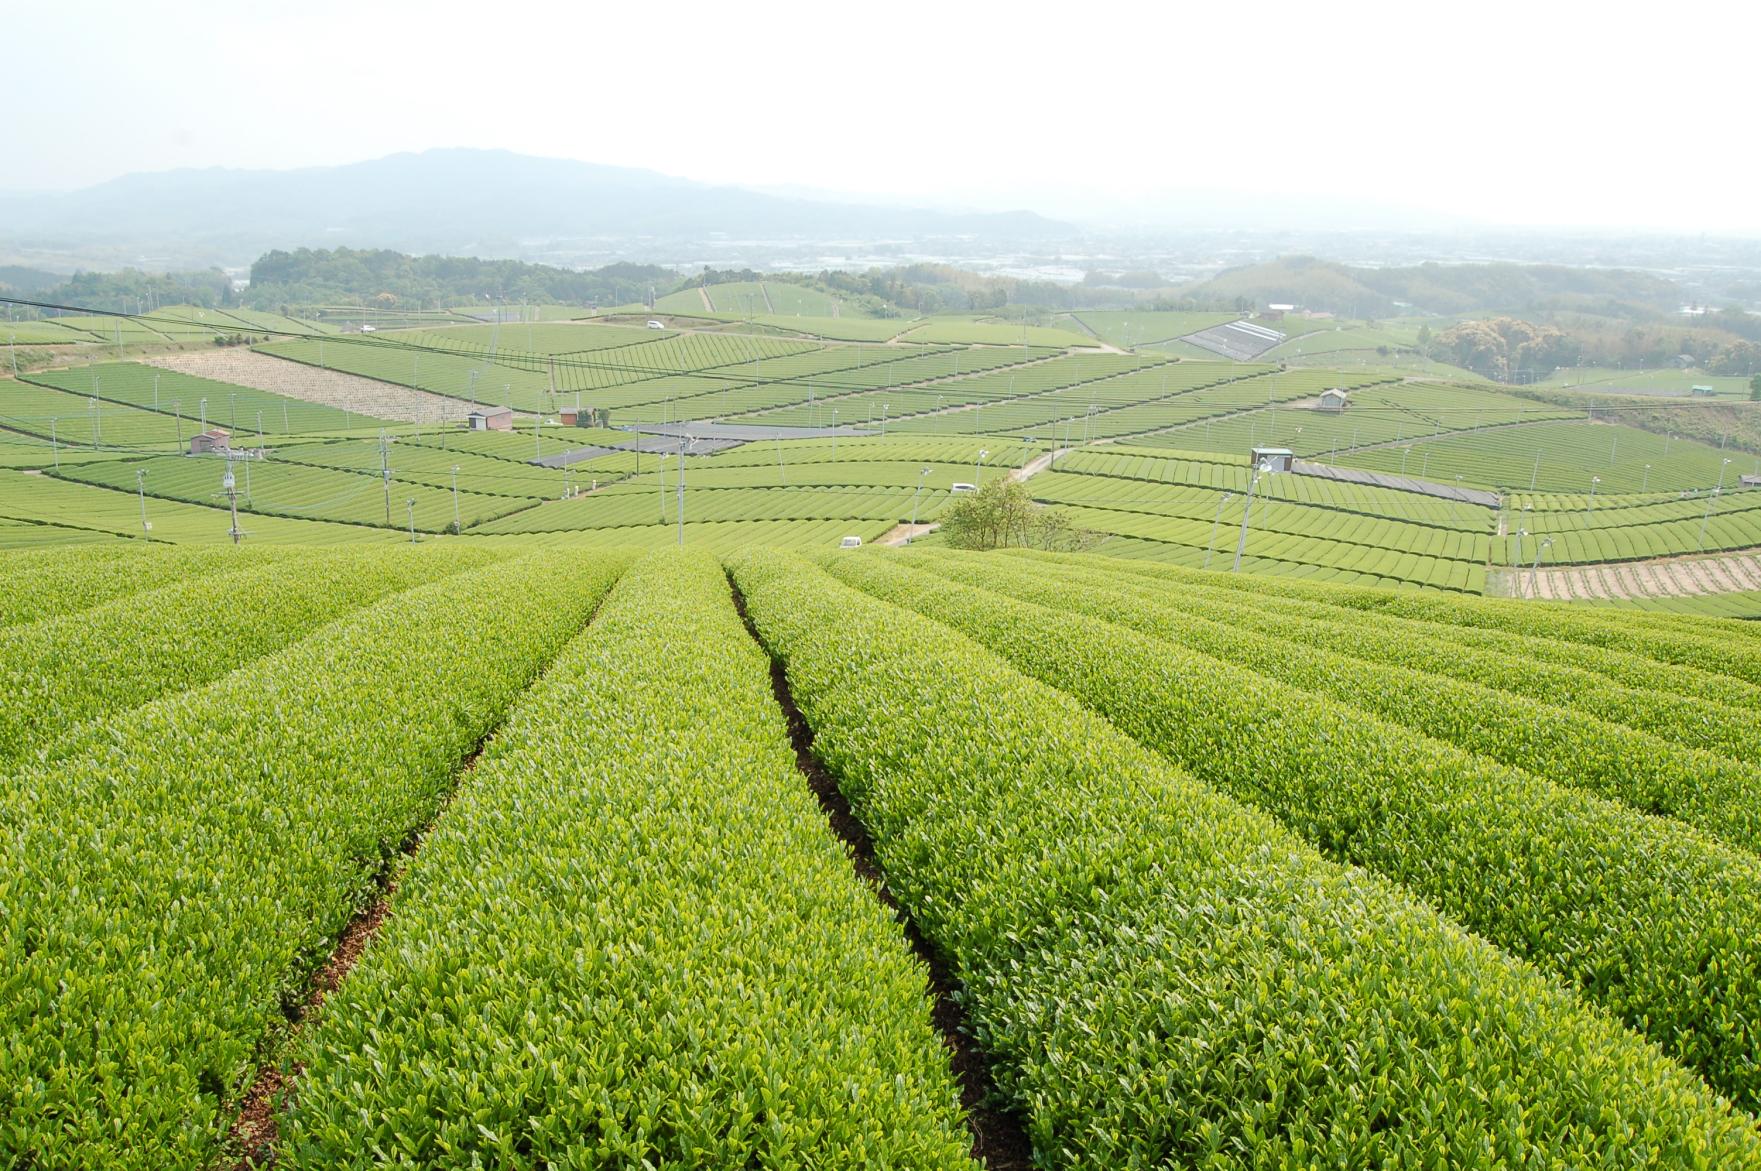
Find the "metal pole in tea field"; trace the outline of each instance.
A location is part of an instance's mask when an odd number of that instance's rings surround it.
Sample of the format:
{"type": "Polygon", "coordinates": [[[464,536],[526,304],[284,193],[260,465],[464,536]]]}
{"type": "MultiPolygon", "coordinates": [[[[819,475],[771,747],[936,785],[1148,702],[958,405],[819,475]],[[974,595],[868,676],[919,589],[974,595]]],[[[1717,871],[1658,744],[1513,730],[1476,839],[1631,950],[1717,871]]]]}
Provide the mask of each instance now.
{"type": "Polygon", "coordinates": [[[456,535],[462,532],[458,494],[457,477],[459,469],[459,465],[453,465],[451,469],[452,494],[454,510],[454,531],[456,535]]]}
{"type": "Polygon", "coordinates": [[[1707,506],[1702,518],[1697,545],[1697,551],[1703,551],[1707,527],[1713,506],[1722,491],[1722,486],[1725,470],[1732,461],[1728,457],[1722,461],[1718,485],[1708,499],[1707,506]]]}
{"type": "Polygon", "coordinates": [[[1538,548],[1531,568],[1530,587],[1530,597],[1538,597],[1538,567],[1546,551],[1553,543],[1552,538],[1545,538],[1538,548]]]}
{"type": "Polygon", "coordinates": [[[52,417],[50,421],[51,423],[51,429],[52,451],[54,459],[54,467],[57,472],[59,469],[59,453],[58,440],[56,432],[56,427],[57,419],[52,417]]]}
{"type": "Polygon", "coordinates": [[[382,430],[380,438],[381,469],[384,495],[385,523],[386,527],[390,526],[390,497],[392,474],[388,461],[388,441],[386,435],[382,430]]]}
{"type": "Polygon", "coordinates": [[[226,468],[223,478],[223,489],[228,498],[231,516],[231,526],[229,533],[234,544],[238,544],[242,536],[238,521],[236,482],[230,457],[227,461],[226,468]]]}
{"type": "Polygon", "coordinates": [[[681,548],[684,544],[684,506],[686,457],[689,449],[696,441],[682,431],[679,438],[679,464],[677,472],[677,507],[678,543],[681,548]]]}
{"type": "Polygon", "coordinates": [[[414,498],[408,498],[406,502],[410,536],[411,543],[417,543],[417,539],[414,521],[414,506],[415,502],[414,498]]]}
{"type": "Polygon", "coordinates": [[[144,479],[147,473],[147,469],[136,469],[137,485],[137,490],[140,506],[141,525],[144,533],[150,531],[151,527],[147,517],[144,494],[144,479]]]}
{"type": "Polygon", "coordinates": [[[1244,554],[1249,528],[1252,505],[1259,478],[1269,470],[1270,464],[1266,461],[1262,460],[1251,478],[1244,509],[1244,514],[1234,561],[1230,572],[1238,572],[1244,554]]]}
{"type": "Polygon", "coordinates": [[[911,525],[915,527],[917,520],[918,499],[923,487],[924,480],[932,469],[926,466],[921,469],[919,480],[914,491],[911,519],[911,525]]]}
{"type": "Polygon", "coordinates": [[[1213,527],[1207,549],[1203,568],[1208,570],[1210,565],[1219,529],[1221,513],[1227,503],[1233,496],[1233,492],[1225,492],[1220,499],[1214,518],[1213,527]]]}

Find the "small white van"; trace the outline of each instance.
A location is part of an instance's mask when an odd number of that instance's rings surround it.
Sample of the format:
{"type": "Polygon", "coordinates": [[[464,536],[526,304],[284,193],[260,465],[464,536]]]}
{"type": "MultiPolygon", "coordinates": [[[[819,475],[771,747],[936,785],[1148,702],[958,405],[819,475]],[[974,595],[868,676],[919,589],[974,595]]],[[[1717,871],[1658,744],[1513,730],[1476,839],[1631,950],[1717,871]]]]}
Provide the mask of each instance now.
{"type": "Polygon", "coordinates": [[[973,493],[977,490],[974,484],[967,482],[954,482],[950,488],[951,494],[973,493]]]}
{"type": "Polygon", "coordinates": [[[862,544],[862,537],[852,535],[841,538],[839,547],[844,549],[859,548],[862,544]]]}
{"type": "Polygon", "coordinates": [[[661,330],[666,329],[665,325],[659,320],[650,319],[646,323],[646,327],[650,329],[661,330]]]}

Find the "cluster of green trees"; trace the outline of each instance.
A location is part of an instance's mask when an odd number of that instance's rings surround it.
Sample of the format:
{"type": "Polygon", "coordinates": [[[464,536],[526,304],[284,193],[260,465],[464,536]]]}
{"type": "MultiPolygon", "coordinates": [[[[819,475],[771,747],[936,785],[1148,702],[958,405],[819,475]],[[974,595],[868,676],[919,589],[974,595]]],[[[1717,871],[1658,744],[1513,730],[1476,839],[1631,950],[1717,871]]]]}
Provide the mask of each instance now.
{"type": "Polygon", "coordinates": [[[941,531],[949,544],[956,548],[976,550],[1023,547],[1054,551],[1080,551],[1095,543],[1096,535],[1076,528],[1064,512],[1035,502],[1024,483],[1001,475],[982,486],[976,493],[960,497],[942,513],[941,531]]]}
{"type": "Polygon", "coordinates": [[[47,303],[114,312],[146,313],[167,305],[196,305],[208,308],[221,308],[238,303],[230,277],[218,268],[201,271],[152,273],[130,268],[112,272],[79,272],[70,277],[14,267],[0,272],[0,292],[47,303]]]}
{"type": "Polygon", "coordinates": [[[589,305],[641,301],[652,288],[670,288],[679,281],[675,271],[657,266],[616,262],[598,269],[577,271],[520,261],[438,256],[413,256],[393,251],[339,248],[268,252],[252,265],[250,286],[243,297],[246,305],[269,310],[287,306],[354,304],[372,301],[410,308],[436,308],[477,304],[515,303],[589,305]]]}
{"type": "Polygon", "coordinates": [[[1510,317],[1461,322],[1425,340],[1430,355],[1501,382],[1526,381],[1552,372],[1555,368],[1577,363],[1580,351],[1577,341],[1558,328],[1510,317]]]}
{"type": "Polygon", "coordinates": [[[1134,302],[1133,296],[1122,296],[1119,286],[1109,287],[1094,283],[1076,285],[985,275],[944,264],[919,263],[863,272],[823,271],[816,276],[817,285],[848,299],[867,297],[909,315],[943,313],[1000,313],[1012,309],[1014,316],[1043,314],[1087,308],[1116,307],[1134,302]]]}

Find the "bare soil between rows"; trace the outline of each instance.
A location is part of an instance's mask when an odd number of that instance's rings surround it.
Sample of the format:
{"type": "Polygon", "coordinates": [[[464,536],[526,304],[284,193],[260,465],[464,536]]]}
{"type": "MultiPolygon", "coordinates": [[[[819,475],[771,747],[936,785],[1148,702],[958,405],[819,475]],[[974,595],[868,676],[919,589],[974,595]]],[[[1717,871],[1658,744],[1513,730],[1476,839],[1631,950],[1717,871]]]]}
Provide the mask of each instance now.
{"type": "MultiPolygon", "coordinates": [[[[469,777],[494,731],[480,739],[462,763],[433,816],[409,834],[375,877],[373,896],[350,920],[325,962],[311,974],[304,998],[289,1004],[283,1009],[294,1035],[320,1011],[327,995],[339,989],[391,914],[391,900],[396,891],[398,879],[463,782],[469,777]]],[[[229,1131],[230,1144],[237,1157],[231,1164],[233,1171],[251,1171],[274,1166],[279,1135],[279,1115],[291,1099],[294,1083],[304,1070],[298,1062],[286,1073],[274,1057],[260,1064],[229,1131]]]]}
{"type": "Polygon", "coordinates": [[[959,987],[945,958],[931,945],[887,888],[884,875],[875,860],[872,841],[835,780],[813,751],[813,732],[793,699],[782,662],[766,648],[747,612],[744,597],[730,579],[736,608],[749,633],[770,658],[773,694],[784,713],[797,766],[819,802],[834,832],[848,847],[854,869],[899,921],[913,950],[927,968],[932,999],[932,1022],[941,1034],[960,1092],[962,1105],[973,1139],[971,1155],[992,1171],[1032,1171],[1032,1147],[1020,1119],[991,1105],[994,1087],[989,1060],[971,1039],[964,1012],[954,997],[959,987]]]}

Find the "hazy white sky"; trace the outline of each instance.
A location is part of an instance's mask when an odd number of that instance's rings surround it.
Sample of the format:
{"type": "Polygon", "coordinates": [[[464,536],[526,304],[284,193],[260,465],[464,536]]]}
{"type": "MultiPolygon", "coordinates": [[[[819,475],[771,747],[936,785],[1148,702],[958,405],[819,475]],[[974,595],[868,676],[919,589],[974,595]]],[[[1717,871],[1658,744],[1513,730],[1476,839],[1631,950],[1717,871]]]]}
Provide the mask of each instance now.
{"type": "Polygon", "coordinates": [[[77,187],[129,172],[194,166],[289,167],[338,163],[439,146],[482,146],[654,169],[695,179],[753,185],[789,185],[984,206],[1029,206],[1059,214],[1157,201],[1164,191],[1201,187],[1416,207],[1486,222],[1761,231],[1761,156],[1754,127],[1761,107],[1761,4],[1577,2],[1144,4],[817,3],[807,4],[379,2],[360,0],[8,3],[1,5],[8,115],[0,125],[0,190],[77,187]]]}

